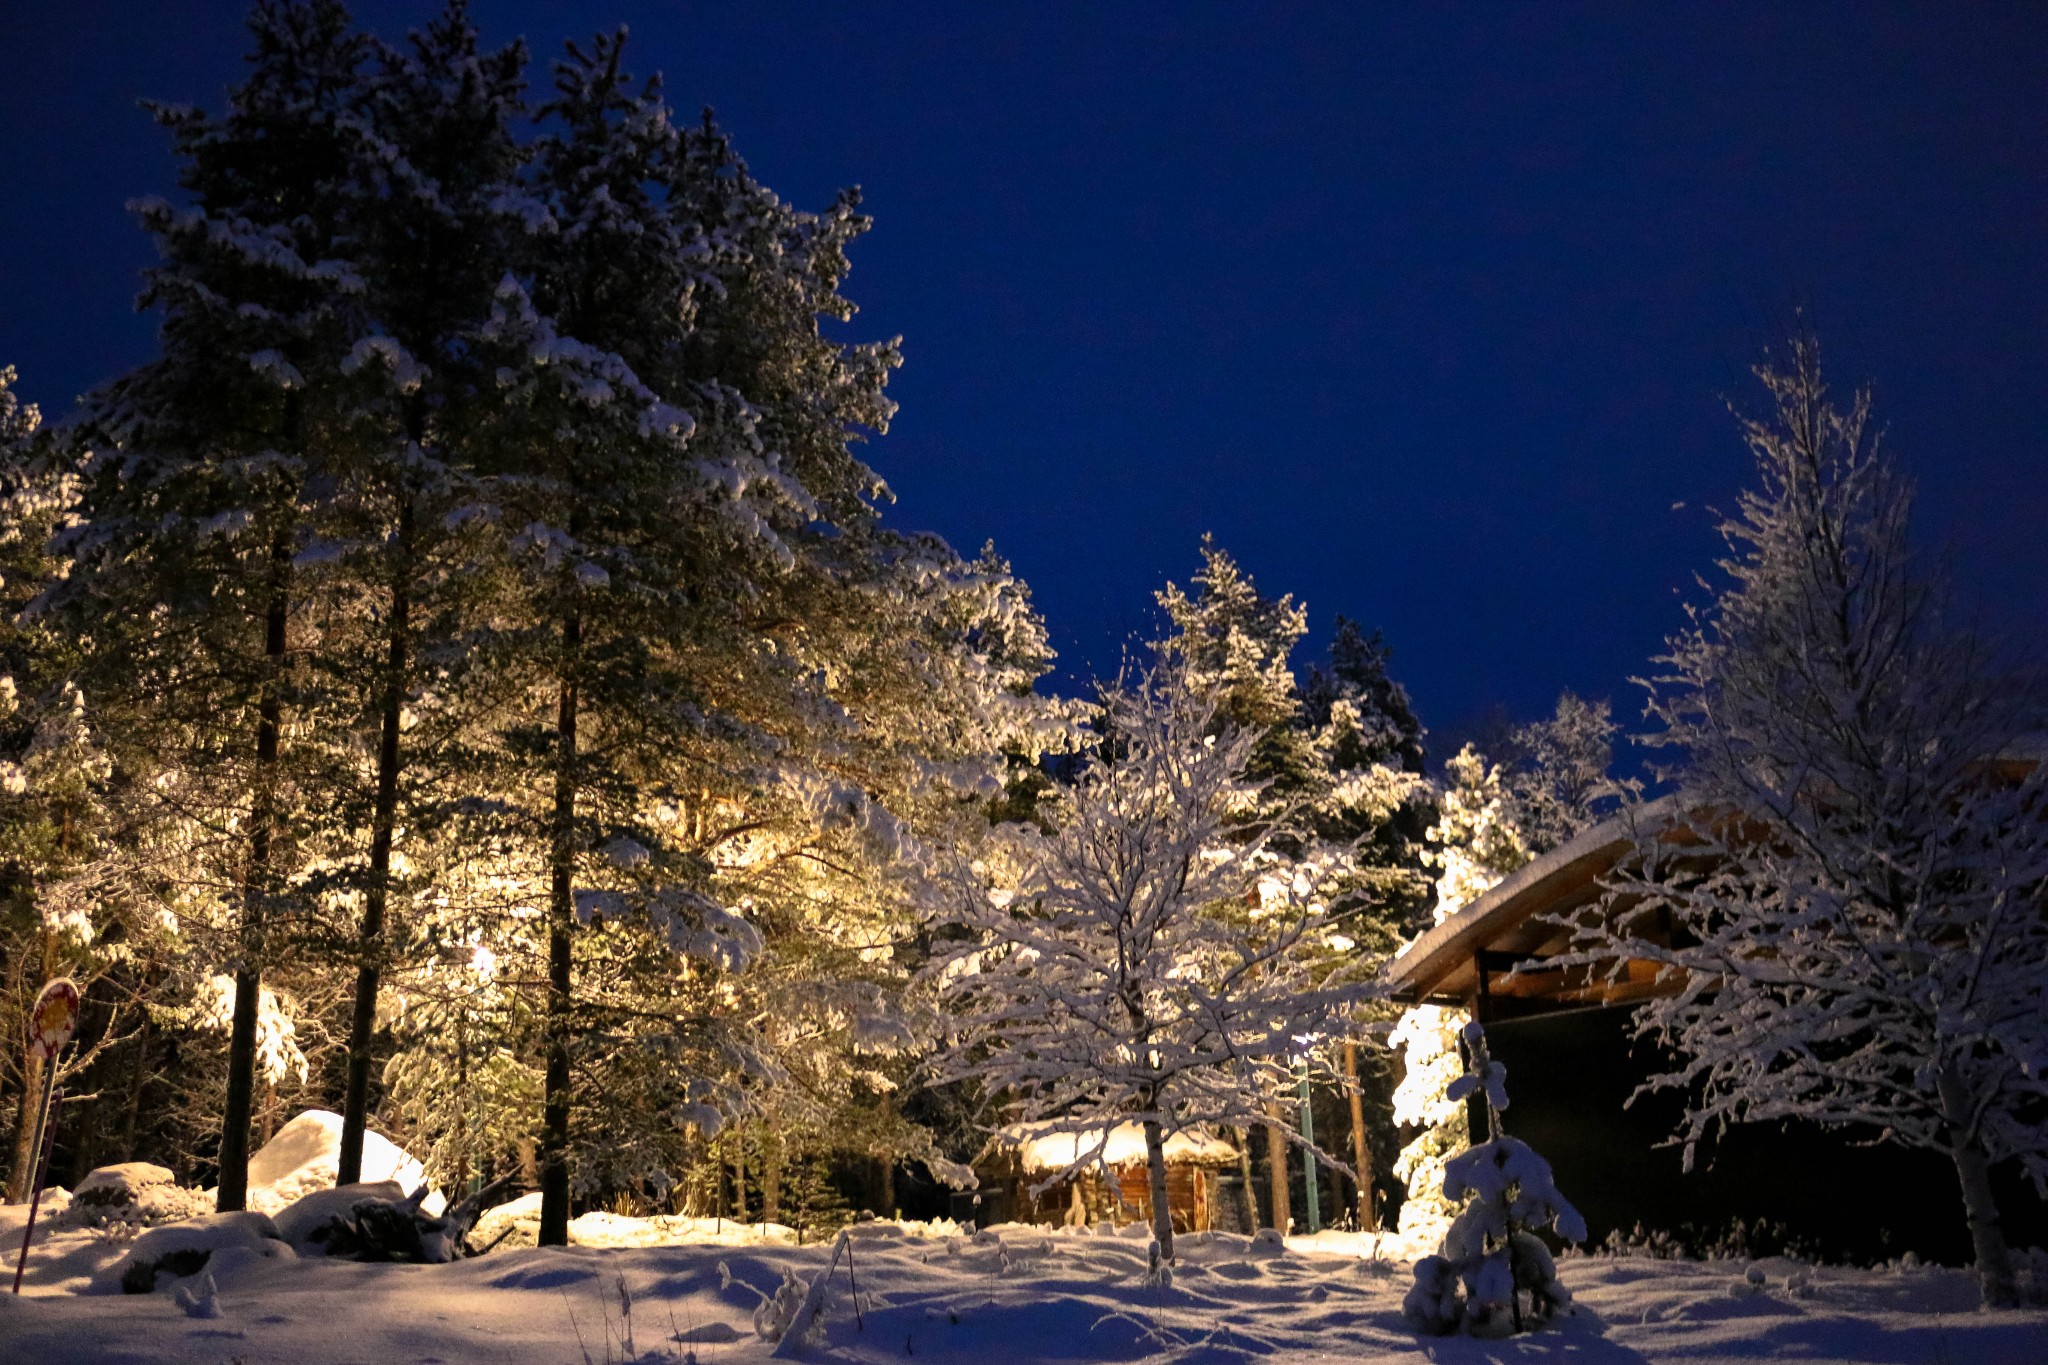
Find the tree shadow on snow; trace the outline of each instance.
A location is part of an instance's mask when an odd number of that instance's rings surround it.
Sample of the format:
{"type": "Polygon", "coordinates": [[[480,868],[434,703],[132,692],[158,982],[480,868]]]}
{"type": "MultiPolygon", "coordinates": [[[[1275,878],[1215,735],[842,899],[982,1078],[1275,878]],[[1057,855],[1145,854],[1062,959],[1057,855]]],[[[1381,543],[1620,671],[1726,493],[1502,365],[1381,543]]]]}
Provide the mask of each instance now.
{"type": "Polygon", "coordinates": [[[1524,1335],[1495,1340],[1455,1337],[1422,1339],[1421,1350],[1425,1358],[1440,1365],[1649,1365],[1651,1357],[1607,1338],[1605,1323],[1599,1316],[1581,1308],[1576,1314],[1550,1326],[1524,1335]]]}

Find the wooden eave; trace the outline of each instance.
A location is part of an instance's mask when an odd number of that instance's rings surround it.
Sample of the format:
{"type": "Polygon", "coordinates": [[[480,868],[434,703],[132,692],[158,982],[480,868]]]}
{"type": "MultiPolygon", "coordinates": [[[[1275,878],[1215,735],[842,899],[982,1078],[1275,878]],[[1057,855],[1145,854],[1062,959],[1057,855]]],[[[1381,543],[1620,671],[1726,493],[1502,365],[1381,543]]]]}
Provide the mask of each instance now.
{"type": "MultiPolygon", "coordinates": [[[[1603,964],[1597,969],[1543,969],[1539,962],[1567,951],[1572,931],[1563,923],[1603,898],[1609,875],[1649,837],[1677,849],[1702,842],[1693,826],[1721,822],[1727,812],[1682,811],[1673,794],[1622,813],[1518,869],[1476,900],[1417,938],[1382,971],[1381,980],[1394,1000],[1410,1004],[1432,1001],[1470,1006],[1482,998],[1540,1000],[1563,1006],[1623,1003],[1674,988],[1653,963],[1639,961],[1603,964]]],[[[1990,769],[1998,780],[2020,782],[2048,759],[2048,736],[2030,735],[1991,760],[1990,769]]],[[[1669,869],[1687,865],[1681,852],[1659,855],[1669,869]]]]}
{"type": "MultiPolygon", "coordinates": [[[[1585,908],[1603,895],[1606,876],[1635,849],[1644,830],[1656,830],[1658,838],[1684,838],[1672,818],[1677,808],[1672,797],[1663,797],[1611,819],[1525,865],[1449,918],[1420,936],[1386,967],[1381,979],[1394,999],[1413,1004],[1428,1000],[1471,1001],[1479,990],[1479,953],[1521,960],[1553,956],[1564,949],[1569,932],[1551,921],[1585,908]]],[[[1510,981],[1495,978],[1490,988],[1495,995],[1555,995],[1565,988],[1560,973],[1526,971],[1510,981]]]]}

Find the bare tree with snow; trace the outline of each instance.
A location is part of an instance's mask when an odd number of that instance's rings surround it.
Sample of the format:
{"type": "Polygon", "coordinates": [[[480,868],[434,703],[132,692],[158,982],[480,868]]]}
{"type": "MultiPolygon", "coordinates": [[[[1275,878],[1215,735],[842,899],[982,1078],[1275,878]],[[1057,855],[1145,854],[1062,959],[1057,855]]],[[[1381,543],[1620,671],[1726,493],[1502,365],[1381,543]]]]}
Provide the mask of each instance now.
{"type": "Polygon", "coordinates": [[[1262,788],[1244,774],[1256,735],[1218,722],[1215,694],[1187,686],[1181,672],[1166,666],[1134,687],[1105,697],[1102,741],[1076,785],[1052,813],[1048,828],[1004,826],[1001,852],[939,878],[940,918],[964,937],[933,969],[956,1038],[935,1064],[940,1078],[978,1080],[992,1093],[1006,1092],[1040,1134],[1082,1134],[1073,1162],[1047,1184],[1103,1160],[1103,1145],[1118,1124],[1139,1123],[1145,1135],[1154,1231],[1165,1262],[1174,1256],[1163,1144],[1176,1132],[1265,1123],[1268,1102],[1293,1086],[1292,1066],[1319,1040],[1342,1032],[1348,1007],[1364,993],[1333,966],[1326,888],[1342,861],[1281,858],[1270,846],[1287,831],[1269,815],[1247,827],[1262,788]]]}
{"type": "Polygon", "coordinates": [[[1649,1084],[1687,1094],[1686,1150],[1731,1123],[1803,1119],[1950,1156],[1957,1172],[1987,1304],[2013,1304],[2016,1288],[1989,1176],[1995,1164],[2019,1159],[2039,1182],[2048,1174],[2048,1009],[2048,817],[2040,755],[2025,748],[2022,700],[2001,676],[1988,645],[1948,617],[1940,591],[1908,562],[1909,487],[1872,427],[1867,391],[1841,411],[1828,402],[1813,342],[1798,341],[1785,367],[1759,369],[1776,411],[1742,425],[1759,481],[1724,522],[1726,587],[1672,643],[1650,688],[1654,738],[1681,758],[1670,774],[1696,843],[1678,847],[1645,835],[1640,866],[1612,886],[1605,923],[1581,940],[1590,957],[1660,963],[1673,992],[1640,1007],[1638,1029],[1675,1050],[1673,1067],[1649,1084]]]}

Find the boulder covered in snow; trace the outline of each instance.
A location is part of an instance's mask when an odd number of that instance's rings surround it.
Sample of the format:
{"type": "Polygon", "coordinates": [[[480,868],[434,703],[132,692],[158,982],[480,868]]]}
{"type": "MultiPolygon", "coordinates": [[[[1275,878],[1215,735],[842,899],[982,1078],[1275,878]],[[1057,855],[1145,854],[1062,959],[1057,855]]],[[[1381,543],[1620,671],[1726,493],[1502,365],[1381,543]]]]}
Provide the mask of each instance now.
{"type": "Polygon", "coordinates": [[[261,1259],[287,1259],[295,1256],[268,1215],[250,1211],[207,1214],[191,1219],[150,1228],[138,1236],[125,1254],[93,1279],[94,1292],[149,1293],[161,1285],[200,1273],[222,1253],[234,1252],[261,1259]]]}
{"type": "MultiPolygon", "coordinates": [[[[274,1214],[316,1191],[331,1189],[337,1184],[342,1116],[326,1110],[307,1110],[288,1122],[249,1160],[249,1208],[274,1214]]],[[[365,1131],[361,1175],[364,1183],[393,1182],[409,1193],[427,1182],[423,1164],[381,1135],[365,1131]]],[[[445,1211],[445,1199],[434,1191],[421,1203],[422,1210],[435,1216],[445,1211]]]]}
{"type": "Polygon", "coordinates": [[[482,1212],[470,1236],[473,1244],[482,1247],[501,1245],[509,1249],[537,1246],[542,1196],[537,1190],[482,1212]]]}
{"type": "Polygon", "coordinates": [[[72,1226],[106,1227],[119,1223],[150,1226],[176,1221],[214,1211],[214,1198],[206,1191],[179,1187],[173,1172],[163,1166],[138,1161],[96,1168],[78,1183],[65,1221],[72,1226]]]}

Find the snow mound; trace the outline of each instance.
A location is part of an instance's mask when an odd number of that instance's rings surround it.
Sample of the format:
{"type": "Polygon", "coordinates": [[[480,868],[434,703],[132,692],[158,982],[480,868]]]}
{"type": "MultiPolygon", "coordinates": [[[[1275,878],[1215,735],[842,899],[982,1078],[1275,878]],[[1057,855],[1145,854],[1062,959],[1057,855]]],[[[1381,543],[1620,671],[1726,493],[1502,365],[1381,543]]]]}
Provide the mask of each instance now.
{"type": "Polygon", "coordinates": [[[260,1259],[296,1259],[271,1219],[262,1213],[244,1211],[204,1215],[187,1221],[162,1225],[143,1232],[117,1261],[94,1277],[92,1293],[151,1293],[162,1279],[182,1279],[206,1269],[218,1253],[241,1252],[260,1259]]]}
{"type": "MultiPolygon", "coordinates": [[[[248,1207],[263,1213],[278,1213],[312,1192],[334,1188],[338,1174],[342,1116],[326,1110],[306,1110],[287,1123],[249,1161],[248,1207]]],[[[423,1164],[389,1140],[373,1132],[365,1132],[361,1176],[366,1183],[395,1182],[407,1193],[427,1182],[423,1164]]],[[[431,1192],[420,1206],[427,1214],[437,1216],[446,1210],[446,1201],[439,1192],[431,1192]]]]}
{"type": "MultiPolygon", "coordinates": [[[[9,1255],[19,1252],[30,1206],[27,1202],[16,1204],[0,1204],[0,1252],[9,1255]]],[[[61,1187],[49,1187],[43,1191],[39,1208],[35,1240],[38,1245],[47,1239],[57,1225],[56,1218],[67,1210],[71,1197],[70,1193],[61,1187]]]]}
{"type": "MultiPolygon", "coordinates": [[[[635,1217],[594,1210],[570,1221],[567,1235],[571,1245],[613,1249],[691,1245],[744,1246],[796,1243],[795,1229],[780,1223],[737,1223],[732,1220],[666,1215],[635,1217]]],[[[522,1248],[536,1246],[542,1197],[537,1191],[494,1207],[480,1216],[468,1239],[472,1247],[522,1248]]]]}
{"type": "Polygon", "coordinates": [[[80,1181],[73,1192],[74,1198],[87,1203],[133,1203],[142,1191],[165,1185],[176,1185],[175,1174],[167,1168],[152,1163],[138,1161],[96,1168],[80,1181]]]}
{"type": "Polygon", "coordinates": [[[157,1164],[137,1161],[97,1168],[80,1181],[73,1194],[66,1222],[68,1226],[108,1227],[118,1223],[152,1226],[213,1212],[214,1200],[208,1192],[180,1187],[173,1172],[157,1164]]]}

